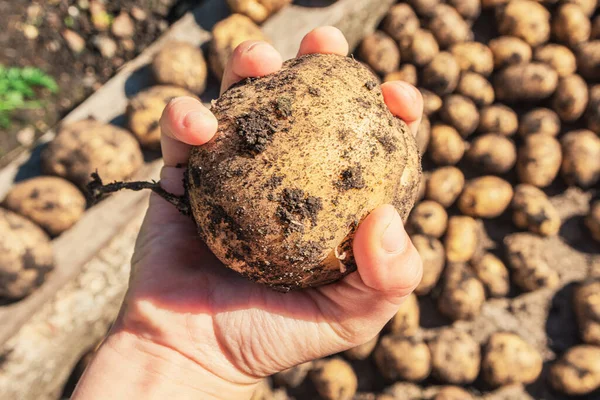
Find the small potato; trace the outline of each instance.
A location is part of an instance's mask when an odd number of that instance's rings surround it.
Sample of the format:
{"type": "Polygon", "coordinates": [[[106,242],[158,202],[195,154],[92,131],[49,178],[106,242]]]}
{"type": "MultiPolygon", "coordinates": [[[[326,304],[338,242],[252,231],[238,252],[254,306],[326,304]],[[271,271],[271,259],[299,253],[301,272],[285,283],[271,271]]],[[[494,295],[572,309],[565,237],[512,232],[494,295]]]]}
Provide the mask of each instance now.
{"type": "Polygon", "coordinates": [[[494,102],[495,96],[493,87],[489,81],[484,77],[476,73],[470,72],[463,72],[456,90],[460,94],[470,99],[479,107],[489,106],[494,102]]]}
{"type": "Polygon", "coordinates": [[[424,17],[428,17],[432,15],[437,5],[440,4],[440,0],[408,0],[407,2],[414,10],[419,16],[424,17]]]}
{"type": "Polygon", "coordinates": [[[536,134],[546,134],[552,136],[557,136],[560,131],[561,125],[560,119],[554,111],[546,108],[535,108],[524,115],[521,119],[519,126],[519,134],[522,136],[526,136],[536,134]]]}
{"type": "Polygon", "coordinates": [[[575,396],[588,394],[600,388],[600,347],[587,345],[579,345],[571,348],[555,363],[550,367],[549,381],[556,391],[572,396],[575,396]]]}
{"type": "Polygon", "coordinates": [[[577,185],[584,188],[591,187],[598,183],[600,179],[600,137],[593,132],[588,130],[583,129],[566,133],[561,139],[563,155],[561,174],[566,182],[570,185],[577,185]]]}
{"type": "Polygon", "coordinates": [[[12,187],[4,200],[3,204],[6,208],[31,220],[42,228],[52,236],[57,236],[71,227],[80,219],[86,209],[86,199],[77,187],[62,178],[46,176],[40,176],[18,183],[12,187]]]}
{"type": "Polygon", "coordinates": [[[187,96],[196,97],[192,93],[185,89],[174,86],[154,86],[139,93],[130,99],[127,107],[128,127],[138,139],[142,147],[153,149],[160,149],[161,130],[159,125],[159,121],[166,106],[172,99],[182,96],[187,96]]]}
{"type": "MultiPolygon", "coordinates": [[[[595,278],[582,283],[575,289],[573,298],[574,308],[576,314],[581,337],[585,343],[593,345],[600,345],[600,278],[595,278]]],[[[595,207],[600,210],[600,206],[595,207]]]]}
{"type": "Polygon", "coordinates": [[[518,117],[515,111],[507,106],[500,104],[495,104],[483,108],[480,113],[480,120],[478,128],[479,132],[486,132],[497,133],[506,136],[510,136],[514,135],[518,128],[518,117]]]}
{"type": "Polygon", "coordinates": [[[511,185],[506,181],[496,176],[482,176],[474,179],[468,182],[458,200],[458,207],[463,214],[474,217],[485,218],[495,218],[501,215],[509,206],[513,196],[513,190],[511,185]]]}
{"type": "Polygon", "coordinates": [[[472,143],[466,154],[466,158],[479,170],[479,169],[486,173],[497,174],[504,174],[511,170],[516,163],[517,155],[516,147],[512,141],[506,137],[500,134],[490,133],[477,137],[472,143]]]}
{"type": "Polygon", "coordinates": [[[425,68],[423,72],[423,84],[437,94],[441,96],[453,92],[457,86],[460,75],[460,68],[454,57],[449,52],[439,52],[425,68]]]}
{"type": "Polygon", "coordinates": [[[431,132],[431,136],[428,149],[428,153],[431,159],[438,165],[453,165],[458,163],[462,158],[465,151],[465,144],[461,136],[456,129],[448,125],[443,125],[437,124],[432,127],[431,132]]]}
{"type": "Polygon", "coordinates": [[[420,296],[428,294],[437,283],[443,270],[445,263],[445,254],[443,244],[437,239],[421,235],[411,235],[411,239],[421,258],[423,263],[423,275],[421,281],[415,290],[415,293],[420,296]]]}
{"type": "Polygon", "coordinates": [[[566,77],[574,73],[575,73],[577,67],[575,55],[568,47],[556,44],[551,43],[535,48],[533,59],[538,62],[550,65],[557,73],[559,77],[566,77]]]}
{"type": "Polygon", "coordinates": [[[453,45],[450,50],[451,53],[455,58],[460,68],[463,72],[468,71],[477,73],[484,76],[488,76],[492,73],[494,66],[493,54],[489,47],[479,42],[465,42],[453,45]]]}
{"type": "Polygon", "coordinates": [[[382,375],[387,379],[392,381],[399,380],[414,382],[422,381],[429,376],[431,368],[431,356],[428,346],[424,342],[413,337],[406,337],[402,335],[385,335],[381,340],[375,351],[374,356],[375,362],[382,375]]]}
{"type": "Polygon", "coordinates": [[[444,4],[440,4],[435,7],[429,23],[429,28],[435,36],[438,43],[441,48],[448,48],[454,44],[472,40],[473,34],[468,24],[454,8],[449,5],[444,4]]]}
{"type": "Polygon", "coordinates": [[[237,14],[232,15],[220,21],[213,27],[212,34],[212,39],[209,46],[209,64],[214,75],[221,81],[225,68],[235,48],[243,42],[249,40],[259,40],[266,41],[267,39],[261,30],[250,18],[245,15],[237,14]]]}
{"type": "Polygon", "coordinates": [[[464,188],[465,178],[460,169],[451,166],[439,168],[432,172],[427,182],[426,194],[426,198],[437,202],[448,209],[451,205],[452,206],[464,188]]]}
{"type": "Polygon", "coordinates": [[[207,66],[203,53],[198,47],[186,42],[173,41],[168,43],[157,53],[152,62],[152,71],[157,83],[164,85],[171,85],[181,87],[199,95],[205,90],[208,75],[207,66]]]}
{"type": "Polygon", "coordinates": [[[397,71],[390,73],[385,75],[384,82],[397,81],[403,81],[408,83],[416,87],[418,83],[418,77],[417,70],[415,66],[411,64],[402,64],[397,71]]]}
{"type": "Polygon", "coordinates": [[[580,118],[583,114],[588,104],[588,91],[586,83],[579,75],[574,74],[560,79],[555,93],[552,99],[552,107],[563,121],[568,122],[573,122],[580,118]]]}
{"type": "Polygon", "coordinates": [[[600,40],[596,40],[592,41],[586,42],[577,46],[576,53],[578,72],[585,78],[594,81],[598,81],[600,74],[600,40]]]}
{"type": "Polygon", "coordinates": [[[440,390],[432,400],[472,400],[474,399],[472,395],[461,387],[453,386],[446,386],[440,390]]]}
{"type": "Polygon", "coordinates": [[[401,3],[393,6],[384,19],[382,23],[382,30],[395,40],[400,44],[411,41],[416,31],[420,28],[420,23],[418,18],[411,7],[407,4],[401,3]]]}
{"type": "Polygon", "coordinates": [[[588,109],[585,115],[585,117],[588,129],[600,135],[600,83],[599,85],[590,86],[589,95],[588,109]]]}
{"type": "Polygon", "coordinates": [[[0,258],[0,298],[4,298],[16,300],[25,297],[31,293],[44,282],[46,274],[54,268],[53,251],[48,237],[44,231],[27,219],[10,211],[0,208],[0,258]]]}
{"type": "Polygon", "coordinates": [[[420,314],[419,304],[416,296],[413,292],[404,300],[395,316],[391,319],[387,325],[388,330],[392,333],[407,336],[411,336],[417,333],[419,328],[420,314]]]}
{"type": "Polygon", "coordinates": [[[379,335],[365,343],[356,347],[347,350],[343,353],[345,357],[351,360],[364,360],[368,358],[372,353],[378,343],[379,335]]]}
{"type": "Polygon", "coordinates": [[[423,29],[419,29],[415,32],[411,41],[402,42],[400,49],[403,61],[410,62],[420,67],[424,66],[430,63],[439,52],[439,46],[434,36],[430,31],[423,29]]]}
{"type": "Polygon", "coordinates": [[[574,46],[589,39],[591,32],[591,23],[588,17],[578,5],[570,3],[568,3],[561,6],[554,14],[552,24],[552,34],[558,41],[564,43],[569,46],[574,46]]]}
{"type": "Polygon", "coordinates": [[[544,6],[534,1],[528,0],[514,0],[507,3],[506,6],[498,8],[496,14],[497,23],[500,34],[515,36],[522,39],[530,45],[535,47],[548,41],[550,34],[550,13],[544,6]]]}
{"type": "Polygon", "coordinates": [[[479,124],[479,112],[476,106],[470,98],[456,94],[445,97],[444,100],[440,115],[443,121],[456,128],[463,138],[470,136],[477,128],[479,124]]]}
{"type": "Polygon", "coordinates": [[[414,233],[439,238],[445,233],[447,225],[448,217],[445,209],[440,204],[430,200],[426,200],[421,202],[414,207],[409,216],[408,223],[409,230],[414,233]]]}
{"type": "Polygon", "coordinates": [[[539,133],[526,136],[523,145],[518,151],[517,166],[517,170],[519,178],[522,183],[527,183],[542,188],[549,186],[555,179],[561,166],[562,154],[560,143],[552,136],[539,133]]]}
{"type": "Polygon", "coordinates": [[[534,63],[513,65],[509,66],[498,73],[494,80],[494,86],[496,97],[500,100],[512,102],[521,101],[537,101],[545,99],[553,94],[558,84],[558,73],[547,64],[534,63]]]}
{"type": "Polygon", "coordinates": [[[561,224],[561,220],[557,210],[549,200],[545,193],[533,185],[525,184],[520,184],[515,189],[515,194],[512,201],[513,217],[513,221],[516,226],[521,229],[526,229],[534,233],[544,236],[552,236],[558,234],[561,224]]]}
{"type": "Polygon", "coordinates": [[[349,363],[338,357],[334,357],[326,360],[316,361],[313,369],[310,373],[310,377],[320,396],[325,400],[351,400],[356,392],[358,385],[358,381],[354,371],[349,363]]]}
{"type": "Polygon", "coordinates": [[[431,124],[429,119],[427,115],[423,115],[422,118],[421,123],[419,126],[416,138],[417,144],[421,155],[425,154],[426,151],[429,144],[430,139],[431,135],[431,124]]]}
{"type": "Polygon", "coordinates": [[[362,60],[374,71],[380,75],[385,75],[397,70],[400,64],[400,53],[398,47],[392,38],[381,31],[377,31],[365,37],[358,48],[358,57],[362,60]]]}
{"type": "Polygon", "coordinates": [[[449,219],[445,242],[446,259],[451,263],[462,263],[470,261],[477,250],[479,229],[476,220],[468,216],[452,216],[449,219]]]}
{"type": "Polygon", "coordinates": [[[459,263],[455,263],[447,265],[444,274],[444,278],[442,282],[442,290],[438,300],[438,309],[444,315],[454,321],[459,320],[471,320],[479,314],[486,299],[484,286],[478,279],[470,267],[465,264],[459,263]]]}
{"type": "Polygon", "coordinates": [[[431,116],[441,109],[442,105],[442,98],[433,92],[423,88],[419,88],[423,98],[423,103],[424,107],[423,111],[425,116],[431,116]]]}
{"type": "Polygon", "coordinates": [[[591,234],[594,239],[598,242],[600,242],[600,201],[596,201],[591,205],[590,213],[586,216],[585,223],[591,234]]]}
{"type": "Polygon", "coordinates": [[[456,9],[459,14],[466,20],[472,21],[479,17],[481,10],[481,4],[480,0],[449,0],[448,4],[456,9]]]}
{"type": "Polygon", "coordinates": [[[498,387],[514,383],[529,384],[535,381],[539,376],[542,370],[542,357],[536,349],[516,334],[507,332],[499,332],[491,335],[484,349],[481,368],[485,382],[492,387],[498,387]]]}
{"type": "Polygon", "coordinates": [[[242,14],[252,19],[255,23],[260,24],[269,18],[273,14],[292,2],[292,0],[227,0],[227,3],[232,12],[242,14]]]}
{"type": "Polygon", "coordinates": [[[290,388],[295,388],[301,385],[304,381],[307,375],[313,366],[313,362],[311,361],[296,366],[283,371],[273,375],[273,380],[276,385],[280,386],[284,386],[290,388]]]}
{"type": "Polygon", "coordinates": [[[532,50],[530,45],[524,41],[516,37],[510,36],[500,36],[490,41],[488,45],[493,54],[494,64],[495,68],[499,69],[511,65],[525,63],[530,63],[532,56],[532,50]]]}
{"type": "Polygon", "coordinates": [[[502,261],[497,257],[490,253],[486,253],[471,262],[471,264],[478,278],[483,284],[490,297],[504,297],[509,293],[510,287],[510,281],[508,269],[502,261]]]}
{"type": "Polygon", "coordinates": [[[559,282],[559,277],[557,272],[551,268],[546,259],[540,242],[542,239],[538,236],[527,233],[518,233],[510,236],[504,240],[506,249],[506,256],[509,266],[513,272],[513,280],[523,291],[534,291],[543,288],[554,288],[558,286],[559,282]]]}
{"type": "Polygon", "coordinates": [[[479,344],[473,340],[471,336],[464,332],[453,329],[443,329],[429,344],[432,363],[432,376],[441,382],[455,384],[470,384],[475,380],[479,373],[480,363],[481,357],[479,344]]]}

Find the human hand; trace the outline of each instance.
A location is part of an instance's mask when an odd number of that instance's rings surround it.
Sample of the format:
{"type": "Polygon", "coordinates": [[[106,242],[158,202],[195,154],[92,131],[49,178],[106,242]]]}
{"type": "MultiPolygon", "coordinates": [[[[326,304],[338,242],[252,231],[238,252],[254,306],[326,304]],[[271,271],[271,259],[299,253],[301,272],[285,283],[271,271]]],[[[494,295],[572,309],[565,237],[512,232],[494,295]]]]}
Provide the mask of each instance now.
{"type": "MultiPolygon", "coordinates": [[[[152,194],[147,214],[137,241],[128,293],[115,326],[79,385],[74,398],[92,398],[101,390],[103,398],[201,398],[238,399],[249,398],[257,382],[264,377],[306,361],[330,355],[364,343],[373,338],[397,311],[404,298],[414,290],[422,275],[421,260],[404,229],[400,216],[391,204],[382,206],[372,211],[357,229],[353,245],[358,271],[331,285],[283,294],[247,280],[220,264],[198,237],[194,222],[157,195],[152,194]],[[132,382],[127,388],[110,387],[97,380],[102,370],[122,363],[120,377],[132,382]]],[[[191,98],[178,98],[169,103],[161,120],[164,167],[161,174],[161,186],[173,194],[183,194],[183,169],[175,166],[187,164],[190,148],[208,142],[217,131],[217,119],[200,102],[191,98]]],[[[222,91],[241,79],[274,73],[282,67],[281,57],[273,47],[263,42],[245,42],[236,49],[223,77],[222,91]]],[[[407,122],[415,134],[422,111],[422,98],[415,88],[401,81],[381,85],[385,101],[392,113],[407,122]]],[[[302,41],[299,54],[318,53],[348,54],[348,43],[336,28],[324,27],[312,31],[302,41]]]]}

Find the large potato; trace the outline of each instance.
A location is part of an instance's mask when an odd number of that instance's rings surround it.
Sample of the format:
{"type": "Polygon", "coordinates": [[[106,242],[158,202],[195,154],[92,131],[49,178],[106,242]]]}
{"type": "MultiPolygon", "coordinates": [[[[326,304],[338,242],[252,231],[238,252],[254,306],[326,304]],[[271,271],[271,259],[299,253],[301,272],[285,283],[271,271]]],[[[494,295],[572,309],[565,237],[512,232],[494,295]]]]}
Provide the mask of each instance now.
{"type": "Polygon", "coordinates": [[[336,357],[329,359],[315,362],[315,367],[310,373],[310,377],[320,396],[325,400],[351,400],[356,392],[358,385],[357,377],[349,363],[340,358],[336,357]]]}
{"type": "Polygon", "coordinates": [[[380,75],[385,75],[397,70],[400,64],[401,56],[398,47],[392,38],[382,31],[378,31],[366,36],[358,47],[357,55],[362,60],[374,71],[380,75]]]}
{"type": "Polygon", "coordinates": [[[437,239],[421,235],[412,235],[411,239],[422,260],[423,266],[423,273],[421,281],[415,290],[415,293],[420,296],[428,294],[438,282],[445,264],[445,254],[443,244],[437,239]]]}
{"type": "Polygon", "coordinates": [[[520,184],[515,189],[515,194],[512,201],[513,215],[513,221],[516,226],[521,229],[527,229],[535,233],[545,236],[549,236],[556,235],[559,231],[561,224],[561,220],[557,210],[549,200],[545,193],[533,185],[525,184],[520,184]]]}
{"type": "Polygon", "coordinates": [[[479,374],[480,362],[481,358],[479,344],[473,340],[471,336],[464,332],[453,329],[443,329],[429,344],[429,348],[431,353],[432,367],[432,375],[437,379],[442,382],[454,384],[468,384],[473,382],[479,374]]]}
{"type": "Polygon", "coordinates": [[[46,274],[53,269],[53,253],[49,238],[40,228],[25,218],[10,211],[0,208],[0,298],[17,299],[27,296],[44,282],[46,274]]]}
{"type": "Polygon", "coordinates": [[[460,68],[454,57],[449,52],[439,52],[425,68],[423,72],[423,84],[437,94],[441,96],[448,94],[454,91],[458,84],[460,73],[460,68]]]}
{"type": "Polygon", "coordinates": [[[600,388],[600,347],[587,345],[578,345],[570,349],[550,368],[549,381],[552,386],[558,391],[572,396],[588,394],[600,388]]]}
{"type": "Polygon", "coordinates": [[[431,129],[431,135],[427,152],[432,161],[438,165],[453,165],[458,163],[463,157],[465,150],[465,143],[457,130],[450,125],[436,124],[431,129]]]}
{"type": "Polygon", "coordinates": [[[495,96],[493,87],[489,81],[484,77],[476,73],[470,72],[463,72],[460,80],[456,89],[458,93],[472,100],[478,107],[489,106],[494,102],[495,96]]]}
{"type": "Polygon", "coordinates": [[[465,178],[460,169],[451,166],[436,169],[431,174],[426,185],[426,198],[437,202],[447,208],[452,206],[464,188],[465,178]]]}
{"type": "Polygon", "coordinates": [[[423,380],[429,375],[431,368],[431,355],[428,346],[420,340],[413,337],[406,337],[402,335],[392,335],[383,336],[374,353],[374,359],[379,370],[384,377],[389,380],[396,380],[400,379],[415,382],[423,380]]]}
{"type": "Polygon", "coordinates": [[[573,301],[575,313],[577,317],[578,324],[581,337],[585,343],[595,345],[600,345],[600,278],[595,278],[582,283],[575,289],[573,301]]]}
{"type": "Polygon", "coordinates": [[[186,42],[173,41],[168,43],[157,53],[152,62],[152,70],[155,78],[158,83],[164,85],[168,85],[179,86],[199,95],[205,90],[208,72],[206,62],[203,53],[198,47],[186,42]]]}
{"type": "Polygon", "coordinates": [[[590,20],[579,6],[571,3],[568,3],[563,5],[558,9],[553,17],[552,26],[552,34],[559,41],[571,46],[575,46],[579,43],[589,40],[591,32],[591,24],[590,20]]]}
{"type": "Polygon", "coordinates": [[[490,133],[479,136],[472,142],[471,146],[467,152],[466,157],[477,169],[487,173],[499,174],[503,174],[511,170],[516,163],[517,155],[516,147],[512,141],[503,135],[494,133],[490,133]]]}
{"type": "Polygon", "coordinates": [[[495,76],[494,83],[495,94],[498,99],[511,102],[520,101],[537,101],[542,100],[552,95],[556,88],[558,83],[558,75],[556,71],[548,65],[534,62],[532,63],[511,65],[501,71],[495,76]]]}
{"type": "Polygon", "coordinates": [[[497,19],[499,32],[503,35],[511,35],[522,39],[532,46],[537,46],[546,42],[550,36],[550,14],[545,7],[537,2],[530,0],[515,0],[508,2],[507,6],[497,8],[497,19]]]}
{"type": "Polygon", "coordinates": [[[497,133],[506,136],[510,136],[514,135],[518,128],[518,118],[516,112],[506,105],[500,104],[496,104],[482,108],[480,115],[480,120],[478,130],[484,133],[497,133]]]}
{"type": "Polygon", "coordinates": [[[334,55],[310,55],[287,61],[280,72],[234,86],[215,102],[213,111],[219,122],[219,131],[210,142],[192,150],[187,172],[188,192],[193,216],[198,223],[200,235],[219,259],[230,268],[254,280],[282,290],[320,285],[336,280],[356,269],[351,245],[356,224],[378,205],[393,203],[405,220],[417,196],[420,179],[420,162],[416,142],[407,126],[389,112],[374,75],[359,63],[350,58],[334,55]]]}
{"type": "Polygon", "coordinates": [[[419,328],[420,314],[419,304],[416,295],[411,293],[404,301],[395,315],[388,323],[387,327],[390,332],[394,334],[400,334],[406,336],[411,336],[415,334],[419,328]]]}
{"type": "Polygon", "coordinates": [[[600,138],[594,132],[583,129],[569,132],[564,135],[561,139],[563,154],[561,173],[566,182],[571,185],[578,185],[585,188],[593,186],[600,180],[600,138]]]}
{"type": "Polygon", "coordinates": [[[444,315],[454,321],[459,320],[471,320],[479,314],[486,299],[484,286],[468,265],[461,263],[451,263],[445,268],[442,284],[442,290],[438,300],[438,309],[444,315]]]}
{"type": "Polygon", "coordinates": [[[462,213],[473,217],[486,218],[495,218],[501,215],[509,206],[513,196],[513,190],[511,185],[507,181],[495,176],[484,176],[473,179],[467,183],[458,201],[458,207],[462,213]]]}
{"type": "Polygon", "coordinates": [[[579,75],[574,74],[560,79],[556,90],[552,99],[552,104],[553,108],[562,120],[566,122],[573,122],[580,118],[583,114],[588,104],[588,89],[585,81],[579,75]]]}
{"type": "Polygon", "coordinates": [[[487,293],[492,297],[503,297],[507,295],[510,289],[510,282],[508,270],[502,261],[497,257],[490,253],[486,253],[470,262],[478,278],[484,285],[487,293]]]}
{"type": "Polygon", "coordinates": [[[477,107],[473,101],[467,97],[458,94],[454,94],[445,97],[440,115],[443,121],[452,126],[465,138],[471,135],[477,128],[479,124],[480,116],[477,107]]]}
{"type": "Polygon", "coordinates": [[[549,186],[556,177],[561,166],[562,156],[561,145],[553,136],[545,134],[539,133],[526,136],[524,142],[523,146],[519,149],[517,163],[517,171],[521,182],[528,183],[541,188],[549,186]]]}
{"type": "Polygon", "coordinates": [[[245,15],[252,19],[255,22],[259,24],[263,22],[273,14],[292,2],[292,0],[227,0],[227,3],[233,13],[237,13],[245,15]]]}
{"type": "Polygon", "coordinates": [[[501,36],[491,40],[489,43],[489,47],[493,54],[494,64],[495,68],[499,69],[509,65],[525,63],[530,63],[532,56],[532,50],[530,45],[521,39],[513,36],[501,36]]]}

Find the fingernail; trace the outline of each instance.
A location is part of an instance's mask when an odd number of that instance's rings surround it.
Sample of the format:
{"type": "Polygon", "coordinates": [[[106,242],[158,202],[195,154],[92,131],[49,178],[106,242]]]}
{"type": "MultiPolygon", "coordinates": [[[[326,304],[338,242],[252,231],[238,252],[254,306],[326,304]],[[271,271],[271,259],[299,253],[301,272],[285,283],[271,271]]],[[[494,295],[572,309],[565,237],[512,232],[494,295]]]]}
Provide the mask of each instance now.
{"type": "Polygon", "coordinates": [[[249,46],[247,48],[245,52],[248,53],[252,52],[255,49],[264,45],[269,46],[266,42],[260,41],[253,43],[249,46]]]}
{"type": "Polygon", "coordinates": [[[406,241],[406,234],[403,223],[397,211],[393,208],[393,215],[390,221],[381,238],[381,245],[384,250],[390,253],[396,253],[400,252],[404,248],[406,241]]]}
{"type": "Polygon", "coordinates": [[[183,123],[184,127],[194,130],[196,128],[201,128],[205,125],[202,124],[202,119],[207,117],[206,116],[205,112],[201,111],[191,111],[186,114],[183,120],[183,123]]]}
{"type": "Polygon", "coordinates": [[[406,82],[402,81],[396,81],[395,84],[411,99],[413,103],[417,101],[417,89],[412,85],[406,82]]]}

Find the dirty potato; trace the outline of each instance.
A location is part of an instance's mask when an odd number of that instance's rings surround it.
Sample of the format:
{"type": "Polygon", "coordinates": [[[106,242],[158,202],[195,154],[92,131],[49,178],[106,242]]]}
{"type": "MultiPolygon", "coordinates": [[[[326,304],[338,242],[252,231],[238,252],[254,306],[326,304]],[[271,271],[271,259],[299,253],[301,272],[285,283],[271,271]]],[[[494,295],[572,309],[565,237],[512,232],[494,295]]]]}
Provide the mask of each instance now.
{"type": "Polygon", "coordinates": [[[314,362],[314,367],[310,373],[310,377],[320,396],[325,400],[351,400],[356,392],[358,385],[358,381],[354,371],[349,363],[338,357],[314,362]]]}
{"type": "Polygon", "coordinates": [[[421,258],[423,263],[423,275],[421,281],[415,290],[415,293],[420,296],[428,294],[437,283],[443,270],[445,263],[445,254],[443,244],[437,239],[421,235],[411,235],[411,239],[421,258]]]}
{"type": "Polygon", "coordinates": [[[423,84],[428,88],[440,96],[448,94],[454,91],[457,86],[460,75],[460,68],[454,57],[449,52],[439,52],[425,68],[423,72],[423,84]]]}
{"type": "Polygon", "coordinates": [[[583,114],[588,104],[588,91],[586,82],[579,75],[574,74],[560,79],[555,93],[552,99],[552,107],[563,121],[568,122],[573,122],[580,118],[583,114]]]}
{"type": "Polygon", "coordinates": [[[447,208],[452,206],[464,188],[465,178],[461,170],[455,167],[450,166],[436,169],[431,174],[427,182],[426,193],[425,198],[435,201],[447,208]]]}
{"type": "Polygon", "coordinates": [[[439,203],[429,200],[418,203],[412,210],[408,220],[408,228],[411,233],[421,234],[437,238],[439,238],[445,233],[447,225],[448,217],[446,210],[439,203]]]}
{"type": "Polygon", "coordinates": [[[440,110],[442,106],[442,100],[440,96],[433,92],[429,90],[423,88],[419,88],[423,98],[423,113],[427,116],[431,116],[440,110]]]}
{"type": "Polygon", "coordinates": [[[428,27],[434,35],[440,47],[444,49],[458,43],[472,40],[473,34],[468,24],[461,16],[456,9],[446,4],[438,4],[435,8],[429,21],[428,27]]]}
{"type": "Polygon", "coordinates": [[[465,144],[462,137],[456,129],[448,125],[436,124],[431,129],[431,136],[427,153],[434,162],[438,165],[453,165],[458,163],[463,157],[465,150],[465,144]]]}
{"type": "Polygon", "coordinates": [[[517,170],[519,178],[522,183],[527,183],[542,188],[549,186],[556,177],[561,166],[562,156],[561,145],[554,137],[546,134],[539,133],[529,135],[524,138],[524,143],[518,151],[517,166],[517,170]]]}
{"type": "Polygon", "coordinates": [[[471,336],[464,332],[454,329],[444,329],[431,341],[428,343],[431,355],[432,367],[432,375],[438,380],[445,383],[456,384],[468,384],[473,382],[479,374],[480,363],[481,357],[479,344],[473,340],[471,336]]]}
{"type": "Polygon", "coordinates": [[[558,84],[558,74],[553,68],[545,64],[534,62],[527,64],[522,64],[512,65],[502,70],[495,76],[494,83],[494,87],[496,96],[499,100],[511,102],[520,101],[538,101],[547,98],[553,94],[558,84]]]}
{"type": "Polygon", "coordinates": [[[516,226],[521,229],[526,229],[534,233],[544,236],[552,236],[558,234],[561,224],[561,220],[557,210],[549,200],[545,193],[533,185],[525,184],[520,184],[515,189],[515,194],[512,201],[513,217],[513,221],[516,226]]]}
{"type": "Polygon", "coordinates": [[[402,64],[398,70],[385,75],[384,82],[399,81],[403,81],[408,83],[416,87],[418,83],[418,75],[417,70],[415,66],[411,64],[402,64]]]}
{"type": "Polygon", "coordinates": [[[516,163],[517,155],[516,147],[512,141],[503,135],[494,133],[490,133],[476,137],[466,154],[466,158],[478,169],[486,173],[497,174],[504,174],[511,170],[516,163]]]}
{"type": "Polygon", "coordinates": [[[593,345],[600,345],[600,277],[583,282],[576,287],[573,300],[575,313],[577,317],[578,324],[581,337],[585,343],[593,345]]]}
{"type": "Polygon", "coordinates": [[[351,360],[364,360],[368,358],[372,353],[378,343],[379,335],[378,335],[367,342],[363,344],[347,350],[343,353],[345,357],[351,360]]]}
{"type": "Polygon", "coordinates": [[[593,41],[585,42],[578,45],[575,51],[577,60],[578,72],[585,78],[594,81],[598,81],[600,76],[600,40],[595,40],[593,41]]]}
{"type": "Polygon", "coordinates": [[[400,50],[403,61],[412,63],[420,67],[424,66],[431,62],[435,56],[439,53],[439,46],[433,34],[428,30],[422,29],[418,29],[414,34],[411,41],[406,41],[401,43],[400,50]]]}
{"type": "Polygon", "coordinates": [[[574,46],[589,39],[591,32],[591,24],[590,20],[579,6],[571,3],[561,5],[553,16],[552,27],[552,34],[558,41],[570,46],[574,46]]]}
{"type": "Polygon", "coordinates": [[[497,24],[500,34],[514,36],[524,40],[531,46],[537,46],[547,42],[550,36],[550,13],[545,7],[536,1],[528,0],[514,0],[507,3],[505,6],[497,8],[496,13],[497,24]]]}
{"type": "Polygon", "coordinates": [[[468,265],[461,263],[452,263],[446,266],[442,283],[442,290],[438,300],[438,309],[444,315],[454,321],[459,320],[471,320],[479,314],[486,299],[484,286],[468,265]]]}
{"type": "Polygon", "coordinates": [[[588,394],[600,388],[600,347],[588,345],[579,345],[569,349],[559,360],[552,365],[550,369],[549,380],[550,384],[558,391],[571,396],[575,396],[588,394]]]}
{"type": "Polygon", "coordinates": [[[528,233],[518,233],[510,236],[504,240],[506,251],[506,258],[510,268],[513,272],[512,278],[515,284],[525,291],[533,291],[543,288],[555,288],[559,283],[559,277],[557,271],[551,268],[544,254],[540,241],[542,240],[539,236],[528,233]]]}
{"type": "Polygon", "coordinates": [[[550,43],[536,48],[534,52],[533,59],[538,62],[547,64],[553,68],[557,73],[559,77],[566,77],[574,73],[575,73],[577,67],[574,53],[568,47],[557,44],[550,43]]]}
{"type": "Polygon", "coordinates": [[[532,50],[530,45],[521,39],[513,36],[500,36],[490,41],[488,45],[493,55],[494,63],[495,68],[500,69],[509,65],[525,63],[530,63],[532,56],[532,50]]]}
{"type": "Polygon", "coordinates": [[[392,333],[407,336],[411,336],[417,333],[419,328],[420,314],[419,304],[416,295],[412,293],[404,300],[395,316],[391,319],[387,325],[387,329],[392,333]]]}
{"type": "Polygon", "coordinates": [[[409,4],[401,3],[393,6],[389,11],[382,23],[382,30],[395,40],[400,44],[410,42],[420,26],[419,19],[409,4]]]}
{"type": "Polygon", "coordinates": [[[523,115],[519,125],[519,134],[522,136],[526,136],[536,134],[546,134],[552,136],[556,136],[559,134],[561,127],[560,119],[555,112],[547,108],[535,108],[523,115]]]}
{"type": "Polygon", "coordinates": [[[397,70],[400,64],[400,53],[397,45],[391,37],[381,31],[378,31],[366,36],[361,43],[358,49],[358,57],[362,60],[374,71],[380,75],[385,75],[393,72],[397,70]]]}
{"type": "Polygon", "coordinates": [[[374,356],[375,362],[381,374],[387,379],[392,381],[399,380],[414,382],[422,381],[429,376],[431,368],[431,355],[428,346],[422,341],[413,337],[408,337],[401,335],[391,335],[383,336],[375,351],[374,356]]]}
{"type": "Polygon", "coordinates": [[[478,130],[485,133],[497,133],[506,136],[510,136],[514,135],[518,128],[518,117],[515,111],[503,104],[495,104],[483,108],[480,113],[480,120],[478,130]]]}
{"type": "Polygon", "coordinates": [[[198,47],[186,42],[177,41],[173,41],[168,43],[157,53],[152,62],[151,66],[156,82],[162,85],[170,85],[182,87],[198,95],[205,91],[208,72],[206,62],[203,53],[198,47]]]}
{"type": "Polygon", "coordinates": [[[488,76],[492,73],[494,66],[494,61],[493,54],[489,47],[479,42],[465,42],[453,45],[450,50],[451,53],[455,58],[460,68],[464,72],[474,72],[484,76],[488,76]]]}
{"type": "Polygon", "coordinates": [[[242,14],[252,19],[256,24],[261,24],[273,14],[292,2],[292,0],[227,0],[227,3],[233,13],[242,14]]]}
{"type": "Polygon", "coordinates": [[[496,176],[490,176],[479,177],[467,182],[461,195],[458,200],[458,207],[463,214],[474,217],[483,218],[495,218],[501,215],[509,206],[513,196],[513,190],[510,183],[496,176]]]}
{"type": "Polygon", "coordinates": [[[510,281],[508,269],[500,259],[491,253],[486,253],[470,262],[478,278],[483,284],[487,292],[490,297],[503,297],[507,295],[510,289],[510,281]]]}
{"type": "Polygon", "coordinates": [[[589,214],[586,216],[585,223],[593,238],[598,242],[600,242],[600,201],[595,201],[592,205],[589,214]]]}
{"type": "Polygon", "coordinates": [[[442,109],[440,111],[440,115],[443,121],[452,126],[458,131],[463,138],[470,136],[475,131],[479,125],[480,116],[477,107],[473,101],[467,97],[457,94],[453,94],[444,98],[442,109]]]}
{"type": "Polygon", "coordinates": [[[577,185],[584,188],[594,186],[600,180],[600,137],[593,132],[588,130],[583,129],[566,133],[561,139],[563,157],[562,161],[561,174],[566,182],[571,185],[577,185]]]}
{"type": "Polygon", "coordinates": [[[456,90],[460,94],[470,99],[479,107],[489,106],[494,102],[495,96],[493,87],[489,81],[484,77],[476,73],[470,72],[463,72],[456,90]]]}

